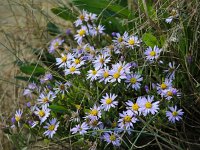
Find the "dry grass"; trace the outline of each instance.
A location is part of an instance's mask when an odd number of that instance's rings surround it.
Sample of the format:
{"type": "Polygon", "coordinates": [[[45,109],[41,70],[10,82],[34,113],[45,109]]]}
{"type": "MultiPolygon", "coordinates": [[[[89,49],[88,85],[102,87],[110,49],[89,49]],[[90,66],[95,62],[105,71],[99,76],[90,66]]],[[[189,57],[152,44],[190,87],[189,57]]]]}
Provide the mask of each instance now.
{"type": "MultiPolygon", "coordinates": [[[[15,79],[15,76],[20,74],[19,69],[15,62],[19,60],[23,61],[30,60],[34,61],[34,57],[31,52],[33,47],[45,47],[44,43],[46,43],[49,39],[48,35],[45,30],[46,25],[49,20],[53,21],[55,17],[49,11],[52,7],[57,5],[59,3],[57,1],[49,0],[44,1],[36,0],[0,0],[0,63],[0,121],[0,125],[2,129],[3,129],[11,116],[20,105],[24,105],[26,101],[22,96],[23,87],[25,86],[25,83],[21,81],[15,79]]],[[[0,149],[3,150],[12,149],[11,146],[10,141],[7,140],[7,138],[0,129],[0,149]]],[[[67,26],[68,24],[59,20],[56,21],[63,26],[67,26]]]]}

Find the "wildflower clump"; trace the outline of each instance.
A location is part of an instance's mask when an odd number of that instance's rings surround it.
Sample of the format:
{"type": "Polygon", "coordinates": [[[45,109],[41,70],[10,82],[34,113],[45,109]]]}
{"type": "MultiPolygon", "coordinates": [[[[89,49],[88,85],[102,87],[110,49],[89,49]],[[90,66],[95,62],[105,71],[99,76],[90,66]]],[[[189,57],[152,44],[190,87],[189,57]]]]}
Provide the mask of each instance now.
{"type": "MultiPolygon", "coordinates": [[[[116,147],[122,146],[126,147],[127,143],[134,141],[135,136],[135,131],[140,131],[144,130],[147,122],[152,126],[160,127],[159,124],[163,123],[170,124],[182,120],[183,111],[176,108],[180,101],[181,93],[176,84],[175,80],[178,67],[175,62],[169,62],[164,56],[165,54],[163,49],[157,45],[151,46],[145,45],[141,38],[142,35],[126,32],[109,35],[106,31],[106,26],[99,23],[98,16],[83,10],[80,15],[74,23],[75,27],[75,34],[59,36],[52,40],[48,48],[50,55],[55,58],[54,68],[48,70],[45,75],[40,76],[34,83],[30,83],[24,91],[24,95],[30,100],[32,105],[16,112],[12,128],[20,128],[20,125],[25,124],[32,130],[39,130],[38,136],[49,138],[61,138],[70,137],[72,142],[76,142],[80,136],[92,142],[97,142],[100,146],[108,144],[112,145],[116,147]]],[[[144,132],[151,132],[147,130],[144,132]]]]}

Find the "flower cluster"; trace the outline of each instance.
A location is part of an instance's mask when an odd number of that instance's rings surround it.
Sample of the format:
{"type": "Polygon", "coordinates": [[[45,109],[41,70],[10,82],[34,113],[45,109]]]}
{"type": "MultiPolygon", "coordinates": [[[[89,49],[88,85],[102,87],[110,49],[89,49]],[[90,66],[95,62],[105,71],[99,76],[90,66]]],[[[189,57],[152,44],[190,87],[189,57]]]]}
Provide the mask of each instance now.
{"type": "MultiPolygon", "coordinates": [[[[59,114],[67,111],[67,109],[71,109],[69,120],[70,124],[70,131],[65,131],[68,135],[73,134],[85,135],[90,134],[100,138],[102,142],[104,141],[115,146],[121,146],[124,133],[132,134],[133,129],[140,128],[142,121],[146,121],[153,116],[163,115],[165,111],[165,118],[170,122],[174,123],[182,118],[183,113],[182,109],[178,109],[176,105],[181,95],[180,90],[176,88],[174,83],[175,75],[178,69],[179,65],[176,66],[175,62],[170,62],[166,67],[162,58],[163,50],[156,45],[152,47],[144,45],[138,35],[132,34],[125,32],[123,34],[117,33],[113,35],[111,40],[106,45],[102,46],[100,42],[111,36],[105,32],[106,28],[100,24],[96,24],[98,20],[96,15],[83,10],[75,22],[74,22],[77,34],[73,35],[74,44],[69,44],[65,38],[58,37],[51,42],[48,50],[51,55],[55,57],[56,74],[48,72],[41,76],[38,83],[30,83],[23,93],[27,98],[36,95],[37,97],[33,105],[29,105],[28,113],[30,114],[28,118],[30,127],[33,128],[43,128],[45,136],[52,138],[59,128],[65,129],[64,116],[59,114]],[[158,72],[165,73],[164,80],[153,74],[155,66],[158,72]],[[66,45],[70,45],[67,51],[65,48],[66,45]],[[71,95],[77,92],[74,97],[71,95]],[[82,93],[83,95],[77,96],[82,93]],[[162,69],[164,66],[165,70],[162,69]]],[[[13,122],[13,127],[22,120],[23,114],[22,110],[17,110],[13,122]]]]}

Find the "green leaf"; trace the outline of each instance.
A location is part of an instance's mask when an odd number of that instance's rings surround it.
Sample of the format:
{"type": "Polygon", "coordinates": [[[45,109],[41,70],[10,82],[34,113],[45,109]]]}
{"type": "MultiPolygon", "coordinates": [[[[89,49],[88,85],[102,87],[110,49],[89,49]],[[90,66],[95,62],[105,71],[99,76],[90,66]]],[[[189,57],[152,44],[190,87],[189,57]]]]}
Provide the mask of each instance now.
{"type": "Polygon", "coordinates": [[[26,65],[22,65],[20,68],[21,72],[22,72],[28,75],[33,75],[37,76],[45,74],[45,69],[42,67],[38,65],[34,64],[24,64],[26,65]]]}
{"type": "Polygon", "coordinates": [[[61,33],[59,29],[56,25],[51,22],[50,21],[47,25],[47,31],[52,35],[56,35],[61,33]]]}
{"type": "Polygon", "coordinates": [[[49,107],[52,111],[61,113],[65,113],[68,112],[66,108],[66,107],[59,105],[50,105],[49,107]]]}
{"type": "Polygon", "coordinates": [[[154,36],[150,33],[145,33],[144,35],[143,33],[142,39],[144,43],[148,46],[152,47],[152,49],[155,45],[159,45],[159,43],[156,37],[154,36]]]}
{"type": "Polygon", "coordinates": [[[121,33],[123,33],[125,30],[125,25],[124,27],[120,21],[120,19],[111,17],[111,18],[108,19],[104,21],[102,21],[102,24],[106,26],[106,32],[109,33],[116,32],[117,31],[121,33]]]}
{"type": "Polygon", "coordinates": [[[102,16],[103,15],[106,17],[116,16],[120,17],[127,18],[130,16],[131,12],[125,7],[123,7],[115,3],[111,3],[110,5],[110,2],[105,0],[73,0],[72,2],[80,9],[82,10],[83,9],[96,14],[100,14],[103,10],[102,16]]]}
{"type": "Polygon", "coordinates": [[[76,17],[72,11],[72,10],[69,9],[65,7],[55,7],[57,8],[52,8],[51,11],[56,15],[60,17],[65,20],[73,21],[77,18],[76,17]]]}

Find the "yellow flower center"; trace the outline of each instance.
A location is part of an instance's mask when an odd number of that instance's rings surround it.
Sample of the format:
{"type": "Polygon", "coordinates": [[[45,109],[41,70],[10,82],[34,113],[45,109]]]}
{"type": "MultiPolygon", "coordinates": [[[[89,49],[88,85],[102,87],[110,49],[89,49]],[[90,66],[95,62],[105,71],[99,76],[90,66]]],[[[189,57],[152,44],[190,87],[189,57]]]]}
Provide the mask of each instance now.
{"type": "Polygon", "coordinates": [[[173,96],[173,93],[170,91],[168,91],[167,94],[169,96],[173,96]]]}
{"type": "Polygon", "coordinates": [[[130,79],[130,81],[133,85],[134,84],[137,82],[136,77],[135,79],[134,77],[130,79]]]}
{"type": "Polygon", "coordinates": [[[116,140],[116,136],[112,134],[110,137],[110,139],[111,141],[115,141],[116,140]]]}
{"type": "Polygon", "coordinates": [[[152,108],[152,104],[150,102],[146,102],[145,107],[149,109],[152,108]]]}
{"type": "Polygon", "coordinates": [[[83,29],[82,28],[79,32],[80,37],[81,36],[85,35],[86,31],[83,29]]]}
{"type": "Polygon", "coordinates": [[[130,39],[128,42],[130,45],[134,45],[135,43],[134,39],[130,39]]]}
{"type": "Polygon", "coordinates": [[[96,31],[99,32],[99,28],[97,26],[96,31]]]}
{"type": "Polygon", "coordinates": [[[162,88],[160,89],[164,89],[163,90],[167,88],[167,85],[164,83],[162,83],[160,87],[162,88]]]}
{"type": "Polygon", "coordinates": [[[45,112],[42,110],[41,109],[38,113],[40,117],[41,117],[45,116],[45,112]]]}
{"type": "Polygon", "coordinates": [[[79,18],[83,21],[85,17],[83,16],[85,15],[80,15],[79,18]]]}
{"type": "Polygon", "coordinates": [[[132,109],[135,111],[138,111],[139,107],[137,103],[136,103],[132,105],[132,109]]]}
{"type": "Polygon", "coordinates": [[[97,126],[98,122],[99,121],[95,120],[92,122],[92,126],[97,126]]]}
{"type": "Polygon", "coordinates": [[[97,71],[96,70],[92,70],[92,74],[95,75],[97,74],[97,71]]]}
{"type": "Polygon", "coordinates": [[[76,59],[74,60],[75,64],[79,64],[80,62],[80,60],[78,59],[76,59]]]}
{"type": "Polygon", "coordinates": [[[62,56],[61,58],[62,62],[66,62],[67,61],[67,57],[66,56],[62,56]]]}
{"type": "Polygon", "coordinates": [[[90,114],[94,116],[97,116],[98,114],[98,110],[94,109],[92,110],[91,110],[90,114]]]}
{"type": "Polygon", "coordinates": [[[90,52],[90,47],[88,46],[84,48],[86,49],[85,50],[88,52],[90,52]]]}
{"type": "Polygon", "coordinates": [[[122,36],[121,38],[120,36],[118,39],[118,43],[119,41],[121,43],[123,40],[122,36]]]}
{"type": "Polygon", "coordinates": [[[76,71],[76,68],[72,66],[70,69],[70,72],[72,72],[76,71]]]}
{"type": "Polygon", "coordinates": [[[124,122],[131,122],[131,117],[127,115],[127,116],[124,117],[124,122]]]}
{"type": "Polygon", "coordinates": [[[100,63],[103,64],[104,63],[104,59],[102,58],[100,58],[100,63]]]}
{"type": "Polygon", "coordinates": [[[172,114],[174,117],[178,115],[179,114],[175,111],[173,112],[172,113],[172,114]]]}
{"type": "Polygon", "coordinates": [[[21,118],[20,116],[15,116],[15,120],[18,122],[21,118]]]}
{"type": "Polygon", "coordinates": [[[112,99],[111,98],[107,98],[109,99],[106,99],[106,104],[111,104],[112,103],[112,99]]]}
{"type": "Polygon", "coordinates": [[[156,52],[155,51],[151,51],[150,53],[150,57],[151,55],[152,57],[156,55],[156,52]]]}
{"type": "Polygon", "coordinates": [[[61,84],[60,87],[61,90],[65,90],[65,85],[63,84],[61,84]]]}
{"type": "Polygon", "coordinates": [[[47,97],[46,97],[42,99],[43,103],[47,103],[49,101],[47,97]]]}
{"type": "Polygon", "coordinates": [[[54,48],[57,48],[59,46],[59,42],[55,42],[54,44],[54,48]]]}
{"type": "Polygon", "coordinates": [[[117,73],[114,73],[113,77],[116,79],[119,78],[120,74],[121,73],[115,72],[117,73]]]}
{"type": "Polygon", "coordinates": [[[55,125],[50,125],[48,128],[48,130],[53,131],[55,127],[55,125]]]}
{"type": "Polygon", "coordinates": [[[108,71],[105,71],[103,75],[104,78],[107,78],[109,75],[108,71]]]}

